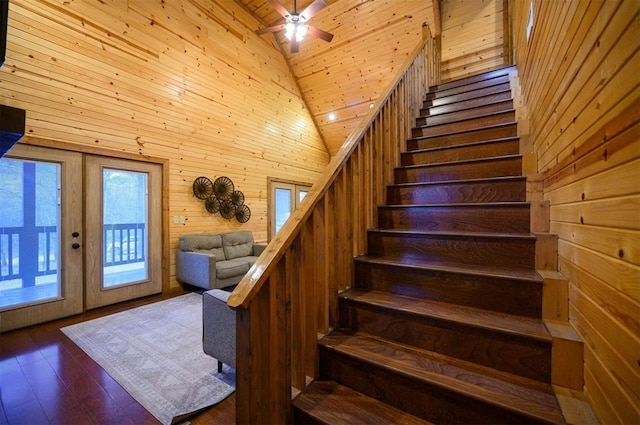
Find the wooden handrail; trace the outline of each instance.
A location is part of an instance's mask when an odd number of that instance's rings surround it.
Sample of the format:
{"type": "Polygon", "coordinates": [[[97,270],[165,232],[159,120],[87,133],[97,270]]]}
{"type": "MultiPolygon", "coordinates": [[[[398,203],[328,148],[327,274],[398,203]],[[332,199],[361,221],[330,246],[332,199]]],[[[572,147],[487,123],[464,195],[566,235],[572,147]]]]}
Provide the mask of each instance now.
{"type": "Polygon", "coordinates": [[[337,304],[338,294],[352,285],[354,268],[353,257],[366,252],[366,231],[377,224],[377,206],[383,203],[387,185],[393,182],[394,169],[400,162],[400,154],[415,122],[428,87],[439,82],[439,58],[434,41],[426,27],[423,40],[411,55],[398,75],[380,98],[377,109],[373,109],[347,139],[300,205],[269,244],[263,253],[229,297],[228,305],[237,311],[236,423],[291,423],[291,389],[303,390],[309,380],[319,376],[317,356],[317,337],[338,325],[337,304]]]}

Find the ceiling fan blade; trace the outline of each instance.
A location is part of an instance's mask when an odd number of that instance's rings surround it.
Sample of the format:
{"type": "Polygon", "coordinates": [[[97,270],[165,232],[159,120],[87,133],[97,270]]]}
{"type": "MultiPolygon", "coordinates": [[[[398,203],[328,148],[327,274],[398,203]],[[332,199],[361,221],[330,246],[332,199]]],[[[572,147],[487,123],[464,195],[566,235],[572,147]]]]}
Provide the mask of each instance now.
{"type": "Polygon", "coordinates": [[[294,33],[291,40],[290,52],[293,53],[298,53],[299,51],[299,43],[297,39],[296,34],[294,33]]]}
{"type": "Polygon", "coordinates": [[[289,11],[277,0],[268,0],[269,2],[274,8],[277,12],[281,14],[285,18],[290,15],[289,11]]]}
{"type": "Polygon", "coordinates": [[[307,26],[307,28],[308,34],[321,39],[325,41],[329,42],[333,39],[334,35],[332,34],[317,28],[311,26],[307,26]]]}
{"type": "Polygon", "coordinates": [[[305,20],[308,20],[317,13],[328,5],[326,3],[324,0],[315,0],[312,4],[307,7],[304,11],[300,13],[300,16],[303,16],[305,20]]]}
{"type": "Polygon", "coordinates": [[[260,35],[268,33],[271,33],[283,30],[285,29],[285,24],[279,24],[281,25],[276,25],[268,27],[263,28],[256,30],[256,33],[260,35]]]}

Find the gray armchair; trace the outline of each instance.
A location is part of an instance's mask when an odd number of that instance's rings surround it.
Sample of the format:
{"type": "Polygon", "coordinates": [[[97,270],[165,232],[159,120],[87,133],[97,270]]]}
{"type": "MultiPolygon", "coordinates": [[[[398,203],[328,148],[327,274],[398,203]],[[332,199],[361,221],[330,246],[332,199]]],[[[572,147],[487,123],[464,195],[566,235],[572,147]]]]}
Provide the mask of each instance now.
{"type": "Polygon", "coordinates": [[[203,349],[205,353],[217,359],[218,363],[218,372],[221,372],[223,363],[234,368],[236,367],[236,312],[227,306],[227,300],[230,295],[230,292],[218,289],[213,289],[203,293],[203,349]]]}

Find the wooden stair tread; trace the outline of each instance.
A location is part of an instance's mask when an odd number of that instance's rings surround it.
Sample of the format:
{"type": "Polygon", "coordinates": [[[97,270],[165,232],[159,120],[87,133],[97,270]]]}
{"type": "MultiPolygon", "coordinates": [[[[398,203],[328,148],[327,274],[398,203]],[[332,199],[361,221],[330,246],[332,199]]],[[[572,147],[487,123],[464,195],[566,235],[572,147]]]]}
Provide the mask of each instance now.
{"type": "Polygon", "coordinates": [[[427,116],[430,114],[436,115],[453,111],[458,111],[472,109],[478,106],[478,104],[482,104],[482,99],[487,98],[497,99],[502,98],[507,99],[512,101],[511,91],[511,87],[505,87],[503,88],[499,88],[488,93],[482,93],[476,97],[471,97],[467,99],[458,99],[442,105],[432,105],[426,106],[423,104],[420,110],[420,116],[427,116]]]}
{"type": "MultiPolygon", "coordinates": [[[[492,112],[491,113],[508,111],[513,109],[512,103],[513,99],[509,98],[504,100],[495,100],[483,102],[482,104],[465,107],[464,106],[465,101],[454,102],[461,104],[459,109],[443,112],[434,112],[422,113],[424,109],[436,108],[434,107],[421,108],[421,113],[416,119],[418,120],[423,119],[434,118],[438,117],[441,118],[445,118],[447,115],[464,112],[470,112],[476,109],[486,109],[487,107],[496,106],[500,104],[509,104],[509,108],[506,108],[502,110],[492,112]]],[[[491,95],[485,95],[475,99],[481,99],[484,97],[488,97],[491,95]]]]}
{"type": "Polygon", "coordinates": [[[502,207],[526,208],[530,207],[530,202],[521,202],[517,201],[513,202],[508,202],[484,202],[462,203],[464,202],[454,203],[428,204],[383,204],[378,206],[379,208],[400,209],[423,208],[454,208],[458,209],[469,208],[489,208],[493,207],[497,208],[502,207]]]}
{"type": "Polygon", "coordinates": [[[446,90],[455,87],[466,85],[480,81],[490,80],[508,74],[517,68],[513,65],[505,67],[486,72],[484,72],[461,78],[449,81],[432,86],[429,87],[429,92],[432,92],[440,90],[446,90]]]}
{"type": "Polygon", "coordinates": [[[425,236],[455,238],[472,238],[477,239],[482,238],[487,239],[491,238],[496,239],[514,239],[535,240],[536,236],[531,233],[507,233],[473,232],[440,231],[410,230],[398,230],[390,229],[372,228],[367,231],[390,235],[414,236],[418,237],[425,236]]]}
{"type": "Polygon", "coordinates": [[[486,89],[503,84],[510,84],[509,75],[500,75],[495,77],[478,81],[465,83],[454,87],[446,88],[439,88],[433,91],[429,91],[425,96],[425,100],[439,99],[445,97],[453,96],[467,93],[482,89],[486,89]]]}
{"type": "Polygon", "coordinates": [[[486,373],[482,367],[474,367],[469,363],[445,356],[413,349],[368,335],[339,330],[335,330],[318,341],[322,347],[350,356],[397,374],[421,381],[440,388],[450,390],[476,400],[503,408],[542,422],[563,423],[563,418],[550,385],[535,384],[531,387],[523,385],[486,373]]]}
{"type": "MultiPolygon", "coordinates": [[[[469,129],[465,129],[458,131],[451,131],[445,134],[449,135],[469,133],[480,130],[487,129],[494,129],[504,127],[518,125],[515,121],[513,122],[504,123],[485,125],[480,127],[469,129]]],[[[428,135],[424,136],[411,137],[407,139],[408,142],[415,141],[422,141],[439,137],[442,137],[443,135],[428,135]]],[[[421,127],[422,128],[426,128],[429,126],[421,127]]]]}
{"type": "Polygon", "coordinates": [[[519,136],[513,136],[515,137],[500,138],[460,144],[433,147],[421,149],[410,150],[403,152],[403,155],[417,154],[420,153],[435,152],[444,150],[466,148],[471,148],[476,147],[482,145],[493,144],[505,142],[515,141],[519,140],[519,136]]]}
{"type": "Polygon", "coordinates": [[[346,425],[360,424],[399,425],[427,425],[431,423],[401,410],[332,381],[314,381],[292,401],[294,407],[301,410],[316,421],[327,424],[346,425]]]}
{"type": "Polygon", "coordinates": [[[354,261],[365,263],[370,263],[401,267],[413,268],[419,270],[432,271],[461,274],[475,276],[481,276],[524,281],[534,281],[543,284],[543,279],[539,273],[534,270],[497,268],[477,265],[469,265],[457,263],[440,262],[420,263],[414,262],[400,261],[396,258],[384,257],[358,256],[354,261]]]}
{"type": "Polygon", "coordinates": [[[428,318],[432,318],[497,332],[515,336],[531,338],[539,341],[551,343],[551,337],[544,324],[541,320],[478,309],[470,307],[393,294],[375,290],[363,290],[353,288],[340,294],[340,298],[354,302],[391,309],[395,311],[428,318]]]}
{"type": "Polygon", "coordinates": [[[455,184],[469,184],[487,182],[512,181],[526,181],[526,176],[503,176],[499,177],[492,177],[471,179],[457,180],[446,180],[426,182],[417,182],[401,183],[391,184],[387,187],[405,187],[428,186],[440,185],[455,184]]]}
{"type": "MultiPolygon", "coordinates": [[[[449,122],[429,125],[415,126],[412,130],[433,129],[443,126],[450,126],[454,124],[458,124],[463,123],[469,121],[480,121],[487,118],[500,115],[504,115],[511,114],[515,113],[515,109],[511,108],[506,110],[495,112],[487,113],[475,116],[469,118],[465,118],[449,122]]],[[[481,125],[473,129],[482,128],[485,126],[481,125]]],[[[510,124],[511,122],[507,123],[510,124]]]]}
{"type": "Polygon", "coordinates": [[[519,154],[514,154],[512,155],[506,155],[489,157],[468,159],[463,160],[435,163],[423,164],[411,165],[399,166],[395,169],[414,169],[421,168],[438,167],[450,165],[455,165],[488,162],[498,160],[521,159],[523,155],[519,154]]]}

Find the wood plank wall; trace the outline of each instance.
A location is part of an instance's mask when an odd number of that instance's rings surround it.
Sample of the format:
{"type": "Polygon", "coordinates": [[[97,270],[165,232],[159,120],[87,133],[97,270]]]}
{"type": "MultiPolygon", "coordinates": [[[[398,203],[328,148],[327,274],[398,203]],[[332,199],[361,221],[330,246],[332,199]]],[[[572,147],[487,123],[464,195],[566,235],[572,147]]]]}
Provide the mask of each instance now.
{"type": "Polygon", "coordinates": [[[512,2],[515,57],[539,171],[544,178],[544,199],[551,203],[551,232],[558,235],[559,270],[570,280],[570,320],[585,342],[584,393],[602,423],[640,423],[640,413],[640,209],[640,2],[632,0],[533,1],[534,19],[530,40],[525,40],[530,1],[516,0],[512,2]]]}
{"type": "Polygon", "coordinates": [[[7,58],[0,71],[0,103],[25,109],[27,113],[27,142],[48,144],[62,142],[71,144],[80,150],[105,149],[109,152],[164,159],[169,163],[168,208],[170,256],[170,288],[179,287],[174,277],[174,254],[179,234],[244,229],[252,231],[257,240],[267,240],[267,177],[313,183],[329,162],[329,154],[287,64],[274,40],[258,36],[253,32],[260,25],[245,9],[231,0],[192,0],[172,1],[150,0],[69,1],[57,0],[10,0],[7,58]],[[192,183],[197,176],[229,176],[243,193],[252,212],[252,219],[244,225],[207,213],[202,202],[192,195],[192,183]],[[186,216],[185,224],[173,224],[172,216],[186,216]]]}
{"type": "Polygon", "coordinates": [[[503,52],[503,0],[441,0],[442,14],[442,73],[441,77],[443,82],[456,79],[509,65],[505,60],[503,52]]]}
{"type": "Polygon", "coordinates": [[[425,21],[433,28],[434,11],[432,1],[418,0],[341,0],[332,3],[309,21],[312,25],[334,34],[334,39],[329,43],[309,37],[300,44],[300,53],[290,54],[288,44],[283,45],[283,50],[297,79],[304,97],[311,108],[311,112],[332,154],[335,154],[351,133],[368,113],[371,102],[376,107],[382,93],[390,82],[396,77],[400,67],[422,40],[422,25],[425,21]],[[332,112],[336,114],[337,119],[331,123],[327,116],[332,112]]]}

